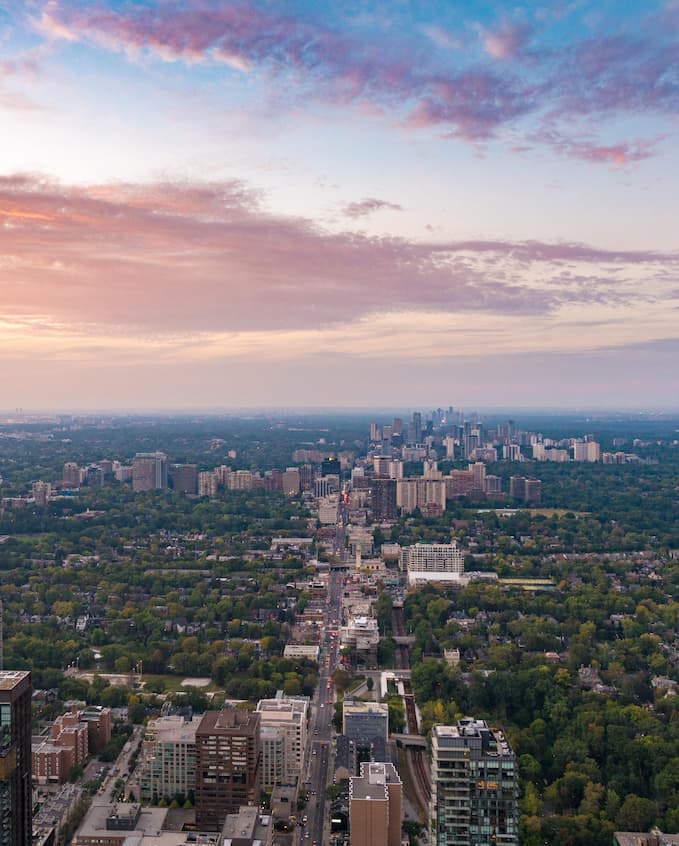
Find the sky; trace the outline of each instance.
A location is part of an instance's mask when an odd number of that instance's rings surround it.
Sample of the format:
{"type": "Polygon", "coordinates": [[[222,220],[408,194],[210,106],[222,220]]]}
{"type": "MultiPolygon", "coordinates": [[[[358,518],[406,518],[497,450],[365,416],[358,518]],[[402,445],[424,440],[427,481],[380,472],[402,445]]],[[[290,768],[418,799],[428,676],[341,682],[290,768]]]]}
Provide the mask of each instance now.
{"type": "Polygon", "coordinates": [[[0,1],[0,409],[214,409],[240,407],[437,407],[679,408],[679,2],[675,0],[525,3],[385,0],[222,2],[218,0],[0,1]]]}

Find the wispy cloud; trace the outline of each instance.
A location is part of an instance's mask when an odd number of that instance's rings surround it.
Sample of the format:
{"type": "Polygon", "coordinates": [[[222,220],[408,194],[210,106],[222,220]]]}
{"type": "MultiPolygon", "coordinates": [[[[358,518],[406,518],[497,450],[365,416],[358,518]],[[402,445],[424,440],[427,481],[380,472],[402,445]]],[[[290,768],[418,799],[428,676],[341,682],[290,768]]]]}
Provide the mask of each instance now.
{"type": "Polygon", "coordinates": [[[313,98],[334,104],[348,104],[414,128],[434,127],[447,136],[477,142],[496,138],[508,127],[538,137],[541,127],[560,137],[548,145],[559,154],[595,163],[635,163],[653,154],[654,144],[643,140],[593,141],[588,149],[568,140],[573,119],[588,120],[593,135],[599,131],[601,117],[655,115],[671,121],[679,109],[679,81],[675,73],[679,48],[677,32],[656,15],[640,20],[637,32],[604,32],[579,40],[571,34],[558,52],[540,43],[540,21],[505,21],[494,27],[477,27],[484,56],[481,60],[469,49],[458,49],[460,40],[433,23],[398,39],[391,36],[387,42],[360,38],[351,30],[334,29],[297,14],[290,6],[209,3],[204,0],[181,3],[171,0],[154,5],[59,4],[50,0],[32,18],[34,28],[49,39],[82,40],[135,57],[144,53],[169,62],[225,64],[239,73],[275,76],[278,87],[300,102],[313,98]]]}
{"type": "Polygon", "coordinates": [[[403,210],[402,206],[396,203],[391,202],[374,198],[364,198],[363,200],[350,203],[344,207],[343,214],[348,217],[354,219],[364,217],[381,210],[399,211],[403,210]]]}
{"type": "Polygon", "coordinates": [[[68,187],[37,176],[20,175],[0,179],[0,277],[5,317],[36,314],[49,321],[107,326],[132,335],[214,332],[317,330],[382,314],[418,312],[455,316],[473,314],[542,321],[566,309],[629,309],[631,304],[670,303],[679,278],[679,256],[673,253],[604,250],[582,244],[474,240],[438,243],[330,232],[308,220],[271,214],[262,209],[258,195],[239,181],[205,184],[173,183],[68,187]]]}
{"type": "Polygon", "coordinates": [[[495,30],[483,32],[483,44],[486,51],[492,58],[499,60],[513,59],[518,56],[529,40],[531,33],[531,28],[525,24],[505,24],[495,30]]]}

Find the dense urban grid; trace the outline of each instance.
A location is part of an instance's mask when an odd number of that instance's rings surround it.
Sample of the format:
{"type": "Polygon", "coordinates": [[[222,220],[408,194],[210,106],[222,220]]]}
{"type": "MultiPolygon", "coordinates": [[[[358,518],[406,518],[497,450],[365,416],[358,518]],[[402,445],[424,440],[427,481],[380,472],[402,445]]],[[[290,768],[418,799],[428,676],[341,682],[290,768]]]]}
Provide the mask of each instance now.
{"type": "Polygon", "coordinates": [[[332,414],[146,417],[9,415],[0,420],[0,843],[42,846],[151,846],[279,844],[398,846],[402,843],[596,846],[679,843],[679,418],[669,415],[482,415],[450,408],[396,415],[332,414]]]}

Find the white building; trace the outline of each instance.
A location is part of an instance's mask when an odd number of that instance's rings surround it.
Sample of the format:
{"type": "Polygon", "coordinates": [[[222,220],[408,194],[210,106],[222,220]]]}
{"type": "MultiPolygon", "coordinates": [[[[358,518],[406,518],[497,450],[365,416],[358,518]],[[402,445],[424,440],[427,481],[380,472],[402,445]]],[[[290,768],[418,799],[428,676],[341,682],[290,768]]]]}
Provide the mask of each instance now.
{"type": "Polygon", "coordinates": [[[464,568],[463,555],[456,542],[449,544],[424,544],[420,543],[407,547],[402,548],[400,555],[401,568],[407,570],[409,584],[431,581],[436,582],[451,581],[455,582],[460,581],[464,568]]]}

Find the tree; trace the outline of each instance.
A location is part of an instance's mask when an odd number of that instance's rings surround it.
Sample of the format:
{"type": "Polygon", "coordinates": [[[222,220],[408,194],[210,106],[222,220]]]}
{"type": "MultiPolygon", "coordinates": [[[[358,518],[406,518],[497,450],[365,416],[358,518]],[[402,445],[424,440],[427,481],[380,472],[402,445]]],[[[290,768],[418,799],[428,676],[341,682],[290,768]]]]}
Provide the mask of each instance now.
{"type": "Polygon", "coordinates": [[[618,829],[626,831],[648,832],[653,825],[658,813],[658,809],[656,803],[649,799],[644,798],[634,794],[630,794],[625,799],[617,815],[615,822],[618,829]]]}

